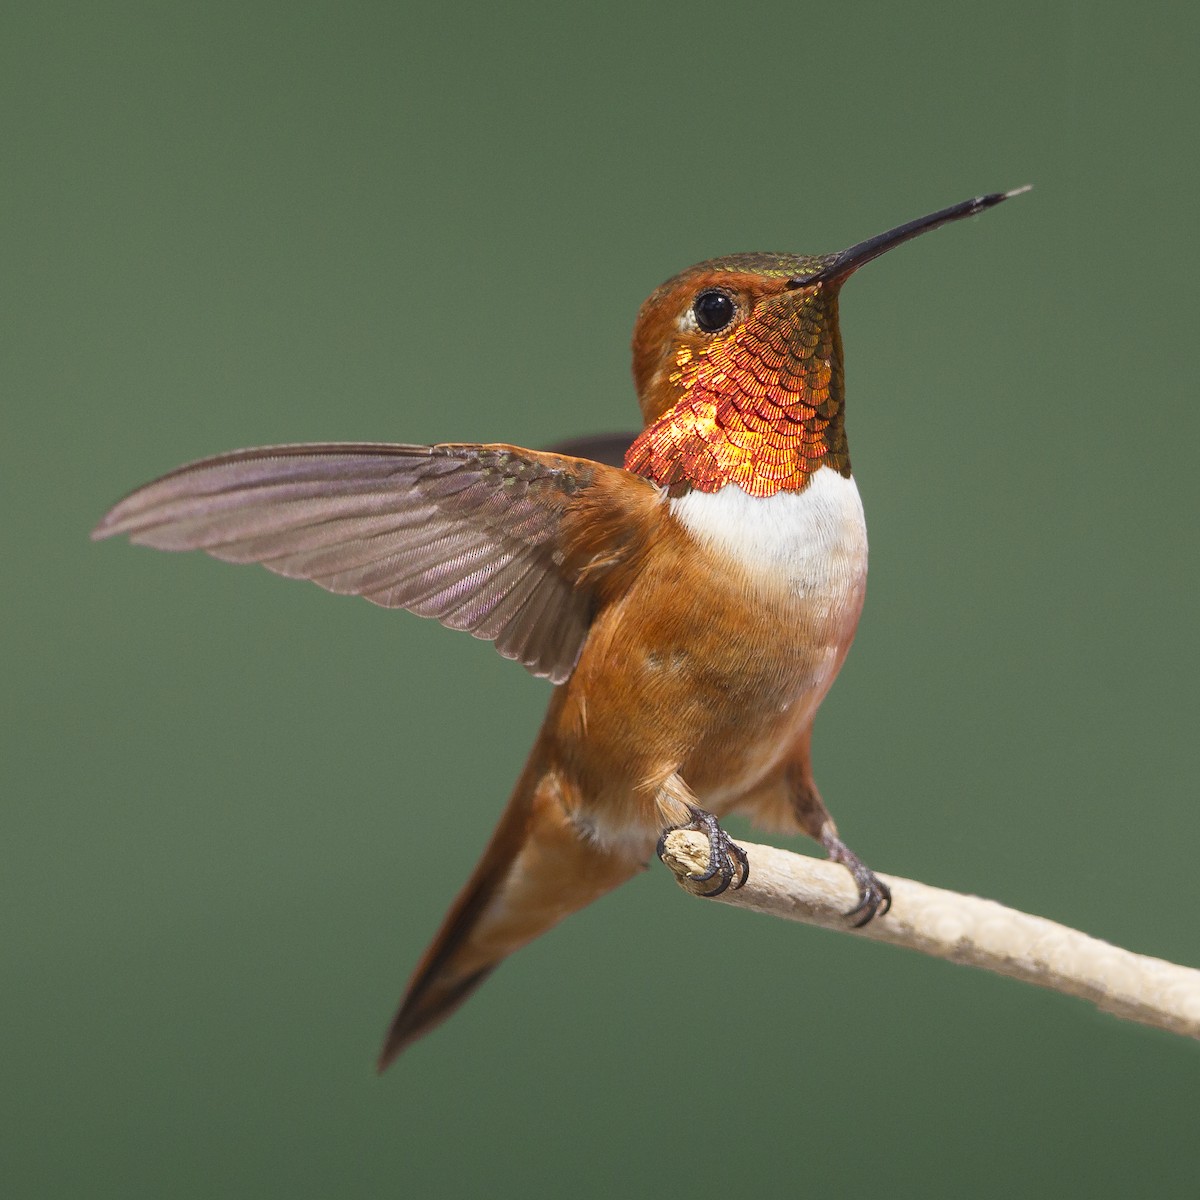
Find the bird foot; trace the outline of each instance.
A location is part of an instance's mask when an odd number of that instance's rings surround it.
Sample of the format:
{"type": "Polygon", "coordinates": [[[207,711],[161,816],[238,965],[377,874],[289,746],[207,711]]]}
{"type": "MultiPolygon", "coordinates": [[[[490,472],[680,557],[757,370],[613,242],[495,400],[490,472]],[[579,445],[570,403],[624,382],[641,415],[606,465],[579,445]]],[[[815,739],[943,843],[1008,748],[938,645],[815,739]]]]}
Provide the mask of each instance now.
{"type": "Polygon", "coordinates": [[[864,926],[877,916],[885,915],[891,909],[892,895],[889,886],[881,880],[836,836],[827,834],[820,839],[826,849],[830,860],[845,866],[852,874],[859,893],[859,903],[845,914],[849,918],[860,917],[852,923],[856,928],[864,926]]]}
{"type": "Polygon", "coordinates": [[[721,827],[713,814],[689,804],[688,808],[692,819],[682,824],[667,827],[657,842],[657,854],[660,859],[664,858],[666,838],[668,834],[677,830],[686,830],[704,833],[708,839],[709,853],[707,870],[700,874],[686,876],[691,882],[704,883],[711,879],[718,879],[716,886],[710,890],[696,893],[705,897],[717,896],[732,886],[736,889],[742,887],[749,878],[749,865],[746,853],[721,827]]]}

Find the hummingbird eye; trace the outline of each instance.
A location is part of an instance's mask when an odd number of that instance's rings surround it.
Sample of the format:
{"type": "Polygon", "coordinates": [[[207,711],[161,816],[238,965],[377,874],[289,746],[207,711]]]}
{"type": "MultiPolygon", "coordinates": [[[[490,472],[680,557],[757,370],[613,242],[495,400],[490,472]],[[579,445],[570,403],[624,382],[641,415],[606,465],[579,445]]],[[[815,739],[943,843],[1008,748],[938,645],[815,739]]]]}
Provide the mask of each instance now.
{"type": "Polygon", "coordinates": [[[692,306],[692,313],[699,328],[706,333],[715,333],[725,328],[733,321],[736,311],[736,307],[733,300],[728,293],[719,289],[706,289],[697,295],[692,306]]]}

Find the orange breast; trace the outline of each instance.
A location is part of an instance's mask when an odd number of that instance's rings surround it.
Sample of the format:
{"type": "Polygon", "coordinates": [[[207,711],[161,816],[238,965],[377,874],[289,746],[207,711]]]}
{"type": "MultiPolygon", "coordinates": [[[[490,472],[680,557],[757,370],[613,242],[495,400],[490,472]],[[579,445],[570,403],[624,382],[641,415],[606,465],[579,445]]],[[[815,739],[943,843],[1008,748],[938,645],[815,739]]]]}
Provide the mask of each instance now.
{"type": "Polygon", "coordinates": [[[662,781],[678,771],[705,804],[719,812],[763,777],[805,732],[841,665],[854,634],[865,591],[866,541],[861,506],[852,480],[825,469],[805,491],[758,500],[735,488],[665,500],[659,529],[627,591],[599,614],[555,718],[554,743],[589,822],[602,840],[636,828],[645,837],[658,826],[652,798],[662,781]]]}

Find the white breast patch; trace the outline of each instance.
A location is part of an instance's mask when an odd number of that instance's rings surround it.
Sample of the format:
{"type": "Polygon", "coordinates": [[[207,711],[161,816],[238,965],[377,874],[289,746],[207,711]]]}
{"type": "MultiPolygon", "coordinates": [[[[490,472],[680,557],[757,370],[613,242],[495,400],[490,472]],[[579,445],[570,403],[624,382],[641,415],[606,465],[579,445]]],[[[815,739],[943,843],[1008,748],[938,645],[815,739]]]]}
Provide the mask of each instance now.
{"type": "Polygon", "coordinates": [[[824,594],[829,600],[849,600],[856,592],[859,599],[865,586],[867,559],[866,526],[861,502],[854,480],[823,466],[816,471],[805,489],[762,498],[751,497],[738,486],[728,485],[713,494],[694,491],[669,501],[670,511],[698,540],[737,560],[751,574],[764,576],[794,592],[824,594]]]}

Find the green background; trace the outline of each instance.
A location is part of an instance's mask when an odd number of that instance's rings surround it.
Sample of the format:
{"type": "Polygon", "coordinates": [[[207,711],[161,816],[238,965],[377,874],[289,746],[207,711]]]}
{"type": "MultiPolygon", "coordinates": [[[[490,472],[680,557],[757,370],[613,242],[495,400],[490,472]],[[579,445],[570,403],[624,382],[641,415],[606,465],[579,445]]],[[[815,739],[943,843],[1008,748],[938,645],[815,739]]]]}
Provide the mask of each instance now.
{"type": "Polygon", "coordinates": [[[1033,194],[899,250],[856,277],[843,298],[851,450],[872,533],[871,592],[857,644],[817,726],[817,776],[847,839],[875,868],[997,898],[1147,953],[1197,965],[1197,503],[1197,33],[1196,7],[1079,4],[667,5],[144,4],[12,6],[0,31],[3,342],[3,822],[0,870],[0,1174],[6,1196],[745,1195],[1190,1196],[1200,1193],[1200,1056],[1195,1045],[997,977],[689,900],[656,868],[514,957],[462,1012],[378,1079],[370,1064],[405,979],[480,850],[530,744],[548,688],[467,636],[252,570],[86,540],[112,499],[179,462],[239,445],[313,439],[548,441],[633,421],[626,341],[638,303],[661,280],[699,258],[745,250],[830,251],[968,195],[1034,182],[1033,194]]]}

